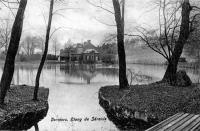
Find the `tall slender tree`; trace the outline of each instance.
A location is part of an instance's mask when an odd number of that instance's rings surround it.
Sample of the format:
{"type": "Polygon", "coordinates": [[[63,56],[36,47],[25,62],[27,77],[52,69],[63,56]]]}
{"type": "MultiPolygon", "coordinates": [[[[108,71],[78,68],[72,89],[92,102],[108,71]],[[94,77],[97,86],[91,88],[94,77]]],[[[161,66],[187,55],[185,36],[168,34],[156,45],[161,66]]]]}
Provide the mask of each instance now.
{"type": "Polygon", "coordinates": [[[15,57],[17,53],[21,36],[23,25],[24,13],[26,8],[27,2],[27,0],[21,0],[19,3],[19,7],[15,18],[11,33],[11,36],[9,45],[5,62],[4,67],[3,73],[1,78],[0,87],[0,104],[4,104],[4,100],[8,89],[9,89],[13,76],[15,63],[15,57]]]}
{"type": "Polygon", "coordinates": [[[124,46],[124,18],[125,4],[125,0],[122,0],[122,7],[121,9],[119,0],[112,0],[113,4],[114,10],[115,19],[117,27],[117,43],[118,51],[119,67],[119,83],[120,89],[127,89],[129,87],[127,78],[126,73],[126,58],[124,46]]]}
{"type": "MultiPolygon", "coordinates": [[[[129,87],[129,86],[126,74],[126,57],[124,45],[124,31],[125,23],[124,19],[125,15],[125,0],[112,0],[112,3],[114,8],[114,12],[110,10],[105,7],[103,7],[103,1],[101,0],[99,0],[100,4],[101,5],[97,5],[91,2],[89,1],[91,0],[87,0],[90,5],[91,3],[91,5],[101,9],[109,13],[110,13],[115,16],[115,20],[116,24],[109,24],[102,22],[98,20],[100,22],[108,26],[116,26],[117,28],[117,42],[118,52],[119,70],[119,88],[122,89],[128,89],[129,87]]],[[[115,35],[112,39],[116,37],[115,35]]]]}
{"type": "Polygon", "coordinates": [[[53,14],[54,0],[51,0],[50,3],[49,17],[48,22],[46,33],[45,42],[45,47],[43,55],[39,66],[38,71],[36,76],[35,85],[33,100],[38,100],[38,92],[39,86],[40,76],[45,62],[48,51],[49,42],[50,34],[52,19],[53,14]]]}

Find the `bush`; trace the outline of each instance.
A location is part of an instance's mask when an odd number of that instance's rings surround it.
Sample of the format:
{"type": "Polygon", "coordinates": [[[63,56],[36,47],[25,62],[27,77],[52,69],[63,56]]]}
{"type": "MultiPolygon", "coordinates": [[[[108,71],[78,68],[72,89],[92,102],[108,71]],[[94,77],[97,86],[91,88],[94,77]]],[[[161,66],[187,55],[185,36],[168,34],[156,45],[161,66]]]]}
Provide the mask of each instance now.
{"type": "Polygon", "coordinates": [[[48,54],[46,59],[49,60],[58,60],[58,57],[54,55],[48,54]]]}
{"type": "Polygon", "coordinates": [[[104,54],[101,56],[102,62],[112,64],[118,63],[117,62],[116,58],[114,54],[104,54]]]}

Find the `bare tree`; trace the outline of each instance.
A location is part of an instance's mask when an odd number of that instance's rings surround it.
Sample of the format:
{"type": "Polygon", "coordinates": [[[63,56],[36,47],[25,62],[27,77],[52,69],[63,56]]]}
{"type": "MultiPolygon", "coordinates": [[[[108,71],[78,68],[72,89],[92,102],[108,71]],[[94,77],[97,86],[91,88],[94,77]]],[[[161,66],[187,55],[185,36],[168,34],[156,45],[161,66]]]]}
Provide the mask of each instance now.
{"type": "Polygon", "coordinates": [[[53,50],[55,57],[57,54],[57,53],[60,49],[60,43],[59,43],[57,38],[53,38],[52,41],[52,52],[53,50]]]}
{"type": "Polygon", "coordinates": [[[3,48],[5,49],[5,53],[7,53],[7,51],[10,39],[11,31],[11,20],[8,18],[0,20],[2,21],[0,29],[0,49],[3,48]]]}
{"type": "Polygon", "coordinates": [[[13,16],[14,18],[15,16],[15,12],[14,14],[15,10],[18,10],[18,8],[16,8],[20,2],[18,1],[20,0],[0,0],[0,2],[1,4],[9,9],[13,16]]]}
{"type": "Polygon", "coordinates": [[[116,25],[105,24],[111,26],[116,26],[117,28],[117,43],[118,51],[119,69],[119,85],[120,89],[125,89],[129,88],[128,79],[127,81],[126,72],[126,58],[124,46],[124,28],[125,24],[124,20],[125,8],[125,0],[120,0],[122,1],[116,0],[112,0],[112,3],[114,8],[114,12],[113,12],[108,9],[104,7],[103,6],[102,1],[100,0],[100,5],[95,5],[97,4],[92,3],[88,0],[88,4],[89,3],[94,6],[110,13],[114,15],[115,17],[115,19],[116,25]]]}
{"type": "Polygon", "coordinates": [[[19,6],[16,17],[15,18],[14,23],[12,28],[10,41],[6,58],[4,66],[3,74],[2,75],[0,85],[0,104],[4,104],[4,100],[8,89],[9,89],[13,76],[14,70],[15,57],[17,53],[19,45],[21,35],[23,26],[23,22],[24,14],[27,2],[27,0],[21,0],[19,4],[19,6]]]}
{"type": "Polygon", "coordinates": [[[37,49],[37,48],[42,50],[43,52],[43,39],[39,36],[35,36],[27,35],[21,43],[21,48],[22,46],[23,51],[25,51],[26,55],[27,55],[29,56],[34,54],[35,49],[37,49]]]}
{"type": "Polygon", "coordinates": [[[67,48],[72,46],[73,44],[73,43],[70,38],[69,38],[67,42],[64,44],[64,48],[67,48]]]}
{"type": "Polygon", "coordinates": [[[118,51],[119,67],[119,83],[120,89],[125,89],[129,87],[128,82],[126,75],[126,58],[124,46],[124,12],[125,4],[125,0],[122,0],[122,6],[120,9],[120,4],[118,0],[111,0],[113,1],[113,5],[115,13],[115,17],[117,28],[117,41],[118,51]]]}
{"type": "Polygon", "coordinates": [[[28,55],[29,56],[34,54],[34,52],[36,45],[34,41],[34,38],[31,36],[26,36],[24,40],[22,42],[21,46],[25,52],[27,56],[28,55]]]}
{"type": "Polygon", "coordinates": [[[53,14],[54,0],[51,0],[50,2],[49,17],[47,28],[46,32],[45,43],[45,49],[41,60],[40,63],[36,77],[35,83],[35,87],[34,92],[33,100],[38,100],[38,96],[37,98],[38,95],[39,83],[41,72],[43,68],[46,58],[48,50],[49,41],[50,35],[51,26],[53,14]]]}
{"type": "Polygon", "coordinates": [[[49,40],[53,35],[54,33],[60,29],[62,29],[62,27],[57,28],[50,34],[52,19],[53,15],[55,15],[64,16],[58,12],[61,11],[68,9],[74,9],[72,8],[59,8],[54,11],[54,3],[57,3],[59,6],[59,4],[63,6],[64,4],[64,6],[68,6],[69,2],[64,0],[50,0],[49,18],[48,21],[46,33],[45,40],[45,46],[42,58],[40,62],[40,63],[36,77],[35,83],[35,87],[34,92],[33,100],[38,100],[37,95],[38,95],[39,83],[41,72],[43,68],[46,58],[48,52],[49,40]]]}
{"type": "Polygon", "coordinates": [[[42,54],[44,51],[45,46],[44,43],[44,38],[41,36],[37,36],[35,37],[36,45],[37,45],[36,48],[37,49],[41,50],[42,54]]]}
{"type": "Polygon", "coordinates": [[[147,45],[150,48],[154,51],[163,56],[168,62],[167,70],[166,71],[164,76],[162,80],[167,82],[171,84],[176,84],[176,75],[178,62],[183,50],[183,48],[192,30],[193,30],[192,21],[193,18],[190,17],[190,13],[192,9],[192,7],[190,4],[189,0],[178,1],[166,0],[160,0],[158,4],[159,4],[159,29],[149,30],[143,28],[137,31],[141,34],[137,35],[128,35],[131,36],[137,36],[141,38],[147,45]],[[180,12],[181,9],[181,14],[180,12]]]}
{"type": "MultiPolygon", "coordinates": [[[[175,45],[172,51],[172,55],[169,57],[168,61],[169,63],[167,69],[163,78],[163,80],[171,83],[172,84],[176,84],[176,75],[178,62],[183,50],[183,48],[188,38],[192,27],[190,27],[190,13],[192,9],[192,7],[190,5],[189,0],[184,0],[184,2],[182,4],[182,10],[181,15],[182,19],[181,21],[180,30],[178,38],[175,42],[175,45]]],[[[176,28],[175,26],[174,28],[176,28]]]]}

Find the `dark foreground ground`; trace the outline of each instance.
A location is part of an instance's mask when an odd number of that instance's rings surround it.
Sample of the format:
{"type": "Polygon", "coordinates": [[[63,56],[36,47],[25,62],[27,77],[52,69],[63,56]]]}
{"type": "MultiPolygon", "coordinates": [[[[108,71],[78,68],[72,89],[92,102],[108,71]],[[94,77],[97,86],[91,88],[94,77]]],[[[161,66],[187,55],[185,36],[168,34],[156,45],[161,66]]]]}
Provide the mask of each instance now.
{"type": "Polygon", "coordinates": [[[160,83],[154,83],[149,85],[139,85],[131,86],[130,90],[119,90],[117,86],[110,86],[102,87],[99,91],[99,98],[100,104],[104,109],[111,120],[115,123],[118,128],[123,129],[128,129],[143,130],[148,128],[169,117],[179,112],[182,112],[196,114],[200,114],[200,86],[194,84],[188,87],[176,87],[170,86],[166,84],[160,83]]]}
{"type": "Polygon", "coordinates": [[[39,101],[32,101],[33,94],[34,88],[29,86],[24,85],[20,86],[11,86],[9,90],[5,99],[5,105],[1,105],[0,110],[0,130],[11,130],[9,129],[16,130],[25,130],[30,128],[37,123],[46,116],[48,109],[48,100],[49,90],[46,88],[41,88],[40,87],[38,97],[39,95],[39,101]]]}

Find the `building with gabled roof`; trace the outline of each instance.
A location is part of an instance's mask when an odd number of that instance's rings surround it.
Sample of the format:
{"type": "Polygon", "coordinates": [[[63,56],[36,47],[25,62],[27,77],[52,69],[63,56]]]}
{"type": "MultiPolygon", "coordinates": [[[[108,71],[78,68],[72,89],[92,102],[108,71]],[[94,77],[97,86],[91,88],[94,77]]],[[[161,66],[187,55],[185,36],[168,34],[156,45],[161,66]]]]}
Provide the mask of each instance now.
{"type": "Polygon", "coordinates": [[[95,63],[100,61],[100,54],[97,49],[91,42],[91,40],[89,40],[83,43],[84,44],[78,43],[75,45],[77,46],[74,46],[63,49],[60,50],[60,59],[61,61],[72,62],[76,62],[76,61],[80,63],[95,63]]]}

